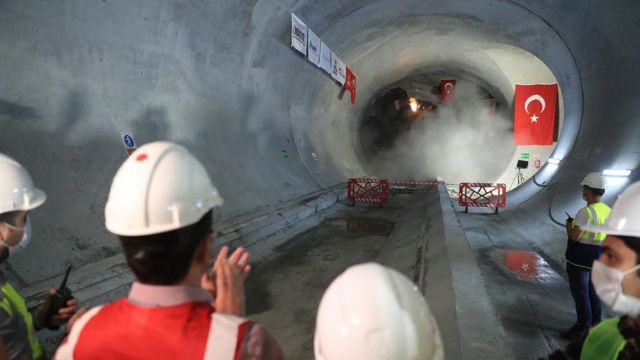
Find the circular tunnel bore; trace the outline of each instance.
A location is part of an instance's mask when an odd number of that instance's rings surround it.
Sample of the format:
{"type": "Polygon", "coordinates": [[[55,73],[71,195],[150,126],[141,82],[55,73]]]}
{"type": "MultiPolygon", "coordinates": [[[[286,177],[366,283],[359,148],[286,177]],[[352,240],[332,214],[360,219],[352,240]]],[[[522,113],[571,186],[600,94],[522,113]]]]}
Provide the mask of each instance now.
{"type": "Polygon", "coordinates": [[[374,173],[386,177],[412,179],[431,179],[439,177],[451,182],[467,181],[473,179],[490,181],[499,177],[516,150],[510,136],[512,129],[508,116],[509,105],[500,91],[473,75],[450,71],[438,71],[407,78],[395,83],[382,90],[371,101],[360,122],[359,133],[364,154],[374,173]],[[448,100],[441,100],[440,79],[456,79],[454,95],[448,100]]]}
{"type": "Polygon", "coordinates": [[[374,94],[362,113],[357,126],[357,134],[361,149],[361,158],[368,172],[374,176],[395,179],[441,179],[449,183],[470,182],[503,182],[512,190],[520,184],[517,174],[517,162],[524,159],[529,167],[521,170],[525,180],[535,175],[553,152],[562,121],[562,97],[556,116],[554,144],[549,146],[527,146],[515,145],[513,139],[513,100],[515,83],[556,83],[555,77],[542,61],[524,50],[509,46],[499,45],[492,49],[481,49],[483,60],[491,59],[492,71],[472,66],[439,65],[422,68],[412,74],[383,87],[374,94]],[[441,85],[441,80],[455,80],[454,93],[443,97],[441,85]]]}

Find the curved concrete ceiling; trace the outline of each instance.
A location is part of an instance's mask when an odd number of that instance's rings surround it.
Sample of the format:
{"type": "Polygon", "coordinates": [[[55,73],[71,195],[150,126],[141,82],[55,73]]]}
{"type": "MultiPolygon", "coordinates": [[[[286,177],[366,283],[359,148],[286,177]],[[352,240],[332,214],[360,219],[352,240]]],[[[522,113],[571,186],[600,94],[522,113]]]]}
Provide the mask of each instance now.
{"type": "MultiPolygon", "coordinates": [[[[33,245],[40,258],[65,253],[69,243],[79,244],[66,262],[85,263],[118,251],[117,243],[104,231],[102,211],[112,175],[126,156],[119,139],[120,131],[132,131],[140,144],[166,138],[186,145],[204,162],[226,201],[222,219],[281,202],[344,181],[347,175],[366,173],[357,153],[357,120],[369,100],[383,87],[419,72],[426,67],[450,64],[475,72],[508,95],[509,78],[481,58],[465,56],[490,46],[510,46],[527,51],[543,61],[557,79],[564,99],[564,124],[554,156],[563,160],[558,170],[547,168],[511,195],[510,203],[526,206],[531,217],[559,216],[580,200],[575,184],[588,171],[614,167],[635,169],[638,163],[636,105],[639,90],[637,35],[633,32],[640,20],[640,3],[630,0],[611,5],[607,2],[510,0],[412,0],[394,1],[348,0],[138,1],[81,1],[7,0],[0,3],[0,151],[10,154],[24,164],[49,195],[48,205],[34,215],[34,227],[51,241],[33,245]],[[290,12],[299,15],[358,75],[358,105],[353,107],[339,95],[339,87],[289,48],[290,12]]],[[[42,279],[41,273],[51,273],[50,262],[40,261],[22,269],[27,283],[42,279]]],[[[62,272],[62,260],[55,271],[62,272]]]]}

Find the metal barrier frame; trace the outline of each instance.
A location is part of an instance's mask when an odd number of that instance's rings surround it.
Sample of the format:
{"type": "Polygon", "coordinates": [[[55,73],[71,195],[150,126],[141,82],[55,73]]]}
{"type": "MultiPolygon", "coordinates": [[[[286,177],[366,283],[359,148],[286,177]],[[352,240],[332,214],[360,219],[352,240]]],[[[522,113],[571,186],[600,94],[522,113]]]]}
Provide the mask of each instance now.
{"type": "Polygon", "coordinates": [[[496,183],[460,183],[459,188],[459,205],[465,207],[465,213],[468,213],[468,207],[484,207],[495,208],[495,213],[497,214],[499,208],[504,208],[506,205],[506,184],[496,183]]]}
{"type": "Polygon", "coordinates": [[[389,187],[389,181],[383,179],[361,178],[350,178],[348,181],[348,199],[354,206],[356,201],[362,202],[383,204],[388,201],[390,192],[389,187]]]}
{"type": "Polygon", "coordinates": [[[426,181],[404,180],[389,180],[390,190],[392,192],[412,192],[427,191],[440,184],[436,181],[426,181]]]}

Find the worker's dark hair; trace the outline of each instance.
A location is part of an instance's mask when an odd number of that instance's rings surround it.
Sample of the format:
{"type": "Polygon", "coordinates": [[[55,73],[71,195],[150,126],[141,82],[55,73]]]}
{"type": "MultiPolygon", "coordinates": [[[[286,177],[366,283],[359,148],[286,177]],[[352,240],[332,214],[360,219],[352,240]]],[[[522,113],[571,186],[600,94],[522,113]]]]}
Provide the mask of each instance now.
{"type": "Polygon", "coordinates": [[[595,196],[603,196],[605,193],[605,189],[598,189],[594,188],[584,185],[585,188],[589,191],[595,196]]]}
{"type": "MultiPolygon", "coordinates": [[[[626,246],[633,250],[636,254],[636,263],[640,265],[640,237],[636,237],[626,236],[614,235],[619,238],[624,242],[626,246]]],[[[639,276],[640,274],[640,269],[639,271],[639,276]]]]}
{"type": "Polygon", "coordinates": [[[15,225],[15,221],[16,215],[21,211],[10,211],[12,212],[7,212],[0,214],[0,222],[5,222],[11,224],[11,225],[15,225]]]}
{"type": "Polygon", "coordinates": [[[206,238],[206,235],[212,231],[212,210],[204,215],[197,223],[172,231],[145,236],[119,236],[127,262],[139,282],[152,285],[175,285],[185,278],[188,272],[196,250],[206,238]]]}
{"type": "Polygon", "coordinates": [[[626,342],[624,347],[618,355],[617,359],[622,360],[640,359],[640,318],[627,315],[625,315],[620,318],[618,325],[618,330],[626,342]]]}

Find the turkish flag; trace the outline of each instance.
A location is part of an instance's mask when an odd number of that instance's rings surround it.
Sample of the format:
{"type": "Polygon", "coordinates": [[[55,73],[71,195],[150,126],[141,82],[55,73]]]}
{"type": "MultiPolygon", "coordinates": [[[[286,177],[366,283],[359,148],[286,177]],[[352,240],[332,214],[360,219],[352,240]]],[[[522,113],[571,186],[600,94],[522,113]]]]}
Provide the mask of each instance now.
{"type": "Polygon", "coordinates": [[[351,103],[355,105],[356,95],[356,77],[355,75],[349,67],[346,67],[346,72],[345,89],[351,93],[351,103]]]}
{"type": "Polygon", "coordinates": [[[452,79],[448,80],[441,80],[440,83],[440,97],[442,102],[452,100],[455,94],[455,90],[456,80],[452,79]]]}
{"type": "Polygon", "coordinates": [[[516,145],[553,145],[556,114],[557,88],[557,84],[516,84],[514,107],[514,141],[516,145]]]}

